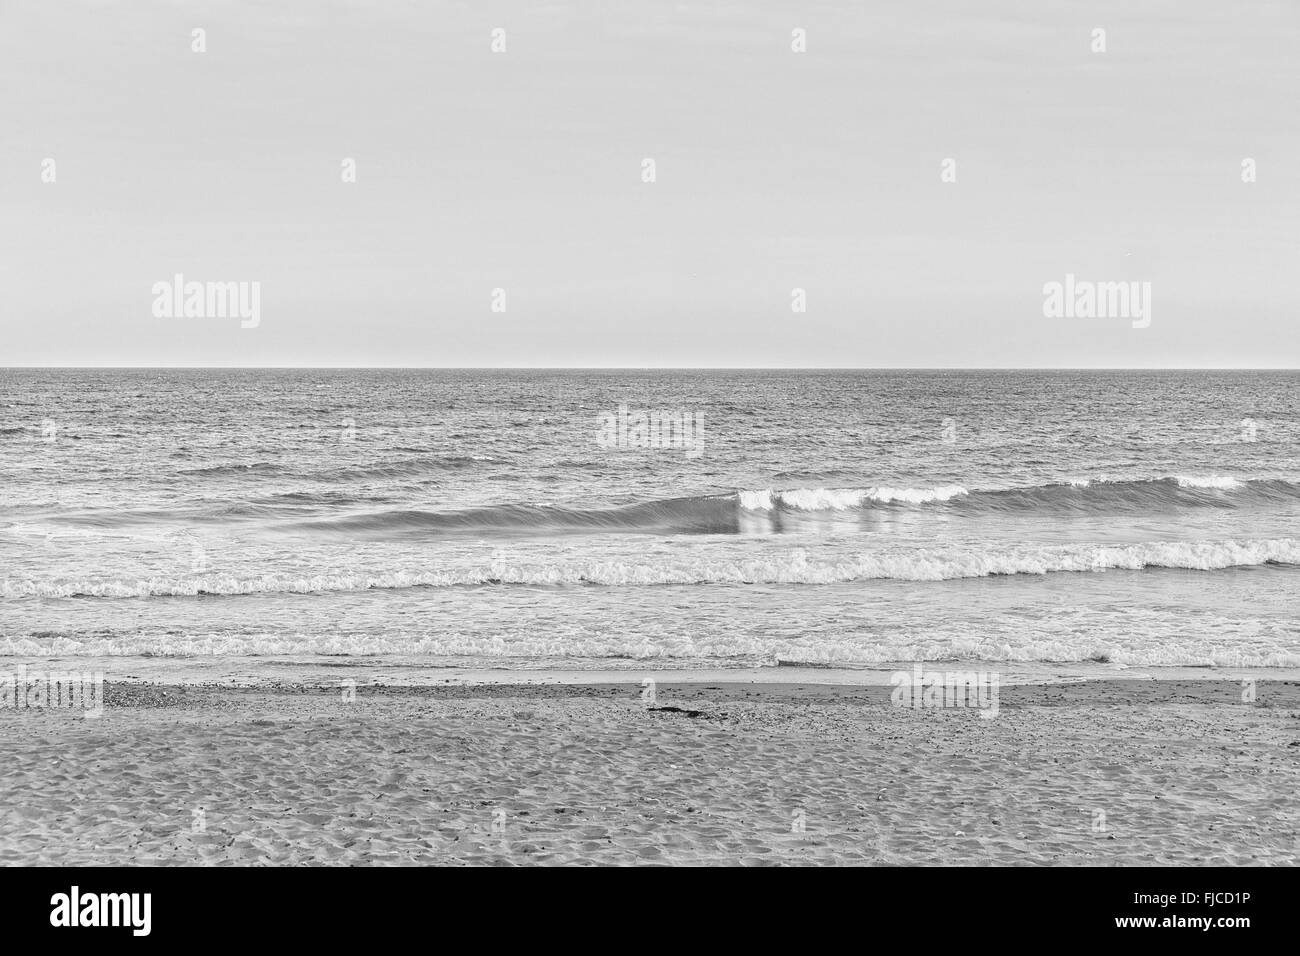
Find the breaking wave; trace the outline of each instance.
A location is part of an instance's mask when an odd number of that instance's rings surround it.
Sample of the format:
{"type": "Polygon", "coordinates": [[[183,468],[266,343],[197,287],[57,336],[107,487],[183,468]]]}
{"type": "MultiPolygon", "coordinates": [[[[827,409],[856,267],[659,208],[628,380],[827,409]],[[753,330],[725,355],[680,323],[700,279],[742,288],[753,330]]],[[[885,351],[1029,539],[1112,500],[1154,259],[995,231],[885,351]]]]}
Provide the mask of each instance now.
{"type": "Polygon", "coordinates": [[[1142,514],[1187,507],[1229,507],[1286,500],[1300,502],[1300,484],[1279,479],[1248,480],[1218,476],[1176,477],[1140,480],[1085,480],[1015,488],[974,490],[955,484],[918,488],[902,487],[766,489],[648,501],[618,506],[589,508],[541,504],[506,504],[450,511],[412,509],[332,516],[295,525],[300,530],[346,535],[379,536],[471,532],[539,533],[621,531],[666,534],[736,534],[747,528],[747,515],[789,516],[793,519],[886,509],[940,507],[967,514],[1015,512],[1118,514],[1142,514]]]}
{"type": "Polygon", "coordinates": [[[67,598],[72,597],[139,598],[158,596],[220,596],[271,593],[304,593],[382,589],[516,585],[537,586],[640,586],[673,585],[838,584],[874,580],[935,581],[1009,575],[1041,575],[1066,572],[1138,571],[1163,568],[1209,571],[1231,568],[1300,564],[1300,539],[1286,538],[1238,541],[1155,542],[1121,545],[1020,546],[988,548],[917,549],[862,554],[849,559],[815,559],[804,548],[750,559],[715,559],[685,555],[642,561],[580,559],[547,563],[500,560],[445,570],[410,569],[368,573],[288,574],[271,572],[246,576],[208,574],[129,580],[26,581],[6,579],[0,583],[0,595],[7,597],[67,598]]]}

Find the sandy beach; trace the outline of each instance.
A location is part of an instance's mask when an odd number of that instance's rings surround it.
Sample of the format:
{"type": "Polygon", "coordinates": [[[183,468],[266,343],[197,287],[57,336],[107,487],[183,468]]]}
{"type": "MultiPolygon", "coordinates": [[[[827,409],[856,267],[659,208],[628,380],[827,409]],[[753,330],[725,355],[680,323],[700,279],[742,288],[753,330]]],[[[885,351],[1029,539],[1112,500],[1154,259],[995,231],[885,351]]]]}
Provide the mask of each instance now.
{"type": "Polygon", "coordinates": [[[961,709],[917,710],[891,705],[888,685],[727,681],[659,682],[651,704],[638,682],[359,686],[351,703],[336,686],[283,683],[256,687],[139,683],[109,683],[101,718],[40,709],[0,710],[0,738],[9,763],[0,782],[0,860],[7,864],[778,864],[965,865],[1294,864],[1300,860],[1300,681],[1259,678],[1254,702],[1243,702],[1239,680],[1113,678],[1004,685],[996,718],[961,709]]]}

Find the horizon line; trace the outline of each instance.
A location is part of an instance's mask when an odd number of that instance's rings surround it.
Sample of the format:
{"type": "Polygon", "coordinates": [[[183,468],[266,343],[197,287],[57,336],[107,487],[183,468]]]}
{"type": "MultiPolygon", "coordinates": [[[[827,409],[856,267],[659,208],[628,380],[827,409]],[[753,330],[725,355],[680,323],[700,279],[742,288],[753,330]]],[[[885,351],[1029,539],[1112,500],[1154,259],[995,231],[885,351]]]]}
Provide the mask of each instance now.
{"type": "Polygon", "coordinates": [[[263,371],[298,370],[337,371],[674,371],[1278,371],[1300,371],[1300,366],[1215,366],[1211,365],[1163,366],[927,366],[921,365],[877,366],[812,366],[748,365],[721,366],[705,365],[578,365],[574,366],[442,365],[96,365],[51,364],[47,365],[0,365],[6,371],[49,370],[122,370],[231,371],[240,370],[263,371]]]}

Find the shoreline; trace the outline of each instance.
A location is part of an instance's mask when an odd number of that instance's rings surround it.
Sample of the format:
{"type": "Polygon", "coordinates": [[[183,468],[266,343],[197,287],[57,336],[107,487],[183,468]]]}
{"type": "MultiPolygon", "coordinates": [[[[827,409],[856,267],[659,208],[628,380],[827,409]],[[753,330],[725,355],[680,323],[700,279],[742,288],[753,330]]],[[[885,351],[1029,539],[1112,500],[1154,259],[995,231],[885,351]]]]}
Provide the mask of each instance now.
{"type": "Polygon", "coordinates": [[[908,660],[851,667],[827,665],[786,665],[726,667],[664,667],[652,659],[643,662],[621,661],[618,666],[599,668],[530,667],[526,661],[512,660],[499,666],[429,664],[378,657],[258,657],[240,656],[144,657],[138,656],[0,655],[0,674],[17,670],[99,672],[110,683],[147,683],[165,685],[244,687],[287,686],[322,687],[350,678],[360,685],[411,687],[450,685],[605,684],[637,683],[644,679],[677,684],[706,683],[799,684],[850,686],[889,685],[896,672],[911,672],[918,664],[927,672],[977,672],[995,675],[1002,685],[1112,681],[1300,681],[1300,667],[1134,666],[1079,662],[1009,662],[963,659],[923,661],[908,660]]]}

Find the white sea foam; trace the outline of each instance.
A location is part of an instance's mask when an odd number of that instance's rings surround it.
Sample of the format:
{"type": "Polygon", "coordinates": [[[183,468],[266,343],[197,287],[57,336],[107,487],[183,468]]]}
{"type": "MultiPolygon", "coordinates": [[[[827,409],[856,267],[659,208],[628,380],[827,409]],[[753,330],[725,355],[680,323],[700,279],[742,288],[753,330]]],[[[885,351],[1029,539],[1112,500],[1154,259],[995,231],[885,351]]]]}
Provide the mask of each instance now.
{"type": "Polygon", "coordinates": [[[879,487],[860,489],[835,489],[819,488],[776,491],[772,489],[738,492],[741,508],[746,510],[767,511],[779,506],[804,511],[846,510],[860,507],[869,502],[921,504],[945,501],[968,494],[968,490],[956,484],[932,488],[909,488],[879,487]]]}
{"type": "Polygon", "coordinates": [[[1300,564],[1300,540],[1288,538],[1244,541],[1155,542],[1124,545],[1025,546],[976,549],[916,549],[863,554],[848,559],[815,560],[803,549],[748,559],[712,559],[683,555],[650,561],[576,560],[553,563],[496,564],[441,571],[408,570],[367,574],[324,574],[316,576],[294,576],[272,573],[255,576],[203,575],[130,580],[29,581],[6,579],[0,583],[0,595],[7,597],[133,597],[293,593],[487,585],[577,585],[634,586],[712,584],[832,584],[868,580],[937,581],[988,576],[1166,568],[1209,570],[1268,564],[1300,564]]]}
{"type": "Polygon", "coordinates": [[[886,502],[900,501],[917,504],[951,500],[952,498],[964,496],[969,493],[966,488],[956,485],[949,485],[928,489],[900,489],[883,487],[872,489],[868,494],[873,501],[886,502]]]}
{"type": "Polygon", "coordinates": [[[858,507],[869,496],[867,491],[849,489],[797,489],[784,491],[777,493],[777,500],[786,507],[807,511],[832,510],[843,510],[858,507]]]}
{"type": "Polygon", "coordinates": [[[1193,488],[1231,490],[1242,488],[1245,482],[1236,478],[1224,476],[1181,476],[1175,476],[1175,481],[1180,487],[1193,488]]]}

